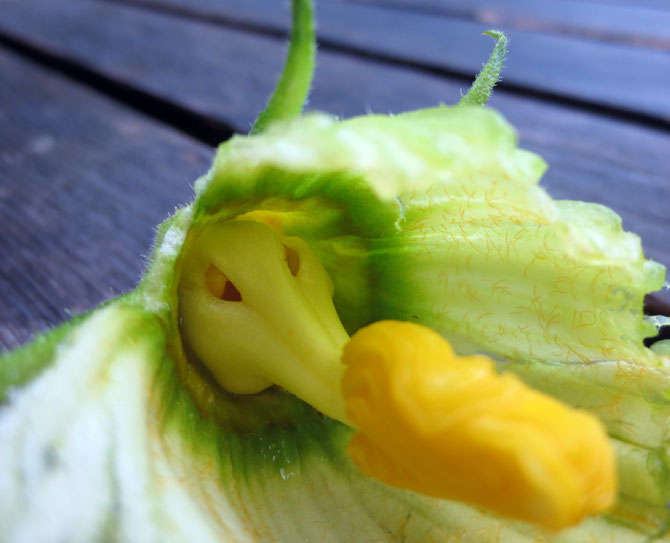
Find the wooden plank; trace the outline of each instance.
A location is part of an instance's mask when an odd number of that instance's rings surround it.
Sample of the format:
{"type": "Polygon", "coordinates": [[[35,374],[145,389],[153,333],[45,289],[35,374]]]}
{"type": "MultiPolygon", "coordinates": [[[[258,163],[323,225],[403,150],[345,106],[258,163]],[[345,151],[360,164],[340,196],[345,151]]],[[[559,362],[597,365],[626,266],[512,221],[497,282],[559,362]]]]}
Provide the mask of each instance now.
{"type": "Polygon", "coordinates": [[[18,345],[29,339],[35,330],[41,330],[95,306],[104,299],[125,292],[135,285],[151,246],[156,224],[174,210],[175,205],[190,199],[192,181],[207,169],[211,155],[210,149],[45,70],[0,50],[0,70],[4,76],[0,89],[0,116],[3,128],[0,132],[0,255],[0,350],[18,345]]]}
{"type": "Polygon", "coordinates": [[[643,7],[636,3],[628,5],[612,5],[574,0],[544,0],[540,2],[533,0],[470,0],[466,2],[459,0],[328,0],[333,1],[391,7],[407,11],[421,12],[437,16],[466,17],[484,24],[584,37],[593,40],[618,42],[634,47],[647,47],[670,51],[670,11],[643,7]]]}
{"type": "Polygon", "coordinates": [[[660,10],[670,10],[670,4],[668,4],[667,0],[580,0],[581,2],[588,3],[601,4],[613,6],[643,7],[660,10]]]}
{"type": "MultiPolygon", "coordinates": [[[[503,84],[629,111],[660,120],[670,127],[670,102],[667,98],[667,90],[670,86],[670,56],[664,51],[590,40],[583,38],[515,28],[504,21],[498,26],[510,36],[510,54],[505,68],[503,84]]],[[[479,37],[481,33],[494,25],[460,18],[444,17],[373,6],[324,1],[317,3],[317,14],[319,38],[325,47],[354,50],[362,54],[380,56],[388,60],[406,63],[428,70],[475,74],[488,57],[492,46],[491,39],[479,37]]],[[[180,14],[190,12],[199,17],[230,24],[260,26],[276,31],[287,30],[288,18],[284,3],[267,0],[121,0],[122,4],[159,7],[166,6],[180,14]]]]}
{"type": "Polygon", "coordinates": [[[24,39],[29,44],[66,57],[134,87],[207,115],[224,117],[246,132],[256,116],[248,114],[250,105],[256,113],[261,110],[272,89],[275,78],[281,69],[284,53],[283,42],[273,38],[259,39],[255,36],[194,22],[181,21],[173,17],[139,11],[110,4],[78,0],[34,0],[28,3],[19,2],[4,4],[0,10],[0,33],[24,39]]]}

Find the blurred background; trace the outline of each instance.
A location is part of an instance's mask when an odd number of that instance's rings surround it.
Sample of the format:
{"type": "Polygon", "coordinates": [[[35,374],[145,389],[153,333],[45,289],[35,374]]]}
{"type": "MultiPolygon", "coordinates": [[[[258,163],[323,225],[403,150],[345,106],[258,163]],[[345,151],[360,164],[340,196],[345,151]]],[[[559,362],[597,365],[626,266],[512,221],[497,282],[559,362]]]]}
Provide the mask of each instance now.
{"type": "MultiPolygon", "coordinates": [[[[264,105],[282,67],[290,18],[289,5],[285,0],[0,0],[0,349],[18,345],[48,327],[133,287],[139,278],[158,223],[179,204],[189,201],[194,180],[207,171],[215,145],[237,132],[246,132],[264,105]]],[[[601,202],[621,214],[625,228],[640,234],[648,257],[670,266],[670,1],[655,0],[319,0],[317,8],[319,43],[318,66],[309,107],[347,117],[371,112],[392,113],[457,101],[492,51],[493,40],[480,34],[491,27],[505,31],[511,40],[502,82],[490,102],[518,128],[521,146],[540,153],[550,165],[542,185],[555,197],[601,202]]],[[[652,303],[663,304],[662,294],[652,303]]]]}

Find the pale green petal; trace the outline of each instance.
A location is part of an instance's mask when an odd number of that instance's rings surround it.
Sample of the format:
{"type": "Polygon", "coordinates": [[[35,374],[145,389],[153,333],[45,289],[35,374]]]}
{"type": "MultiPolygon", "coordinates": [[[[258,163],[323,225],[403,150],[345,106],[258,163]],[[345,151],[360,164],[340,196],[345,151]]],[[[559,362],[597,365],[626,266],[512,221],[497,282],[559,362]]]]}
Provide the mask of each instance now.
{"type": "Polygon", "coordinates": [[[229,418],[227,428],[197,409],[176,374],[174,362],[167,356],[160,320],[140,309],[119,302],[93,314],[60,345],[50,366],[27,386],[15,390],[0,413],[0,462],[6,477],[0,478],[0,540],[8,542],[112,541],[171,542],[303,542],[448,541],[479,542],[484,541],[517,542],[542,540],[567,542],[601,540],[615,528],[618,542],[640,541],[640,533],[602,519],[589,519],[578,527],[558,534],[540,534],[531,526],[505,521],[461,504],[426,498],[364,478],[352,467],[343,449],[350,432],[343,425],[324,419],[285,393],[271,392],[277,398],[254,399],[256,410],[265,400],[292,405],[297,416],[255,434],[243,429],[245,413],[238,411],[229,418]]]}
{"type": "MultiPolygon", "coordinates": [[[[370,115],[341,122],[326,114],[312,114],[293,122],[273,126],[264,133],[254,137],[237,136],[220,147],[212,171],[195,186],[199,195],[198,210],[220,201],[215,196],[225,193],[231,197],[254,194],[263,171],[272,168],[300,173],[352,171],[364,177],[366,188],[382,200],[391,200],[400,195],[421,192],[435,185],[443,185],[473,173],[493,172],[525,185],[537,183],[545,168],[544,162],[536,155],[516,149],[516,132],[495,111],[476,106],[443,107],[393,116],[370,115]]],[[[289,193],[297,187],[284,186],[282,192],[289,193]]]]}

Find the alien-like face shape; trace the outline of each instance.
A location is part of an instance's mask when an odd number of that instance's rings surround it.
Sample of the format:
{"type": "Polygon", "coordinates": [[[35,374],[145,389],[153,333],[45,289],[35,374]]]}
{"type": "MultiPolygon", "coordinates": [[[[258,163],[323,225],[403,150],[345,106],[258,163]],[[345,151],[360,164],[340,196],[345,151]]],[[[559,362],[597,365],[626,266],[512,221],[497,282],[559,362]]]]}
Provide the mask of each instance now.
{"type": "Polygon", "coordinates": [[[277,383],[335,419],[346,420],[339,385],[344,368],[339,361],[342,349],[348,338],[332,303],[333,288],[331,280],[309,246],[299,238],[283,236],[268,225],[257,221],[236,220],[210,226],[195,235],[190,251],[184,263],[179,292],[182,325],[190,347],[210,370],[223,388],[233,393],[253,394],[277,383]]]}

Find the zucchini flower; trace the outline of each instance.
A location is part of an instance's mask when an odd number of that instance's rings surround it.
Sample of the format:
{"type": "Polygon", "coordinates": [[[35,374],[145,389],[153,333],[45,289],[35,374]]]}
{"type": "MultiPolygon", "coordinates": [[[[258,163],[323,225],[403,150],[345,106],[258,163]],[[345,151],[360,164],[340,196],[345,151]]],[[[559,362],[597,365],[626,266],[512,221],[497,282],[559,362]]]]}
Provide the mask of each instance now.
{"type": "Polygon", "coordinates": [[[656,541],[665,538],[670,498],[669,454],[670,374],[667,358],[643,346],[656,327],[641,314],[644,294],[662,287],[665,268],[643,257],[638,237],[622,231],[620,219],[603,205],[553,200],[537,185],[546,165],[540,157],[518,148],[514,130],[498,113],[484,106],[504,61],[506,40],[499,31],[486,33],[497,40],[492,56],[461,103],[391,116],[370,115],[342,121],[323,113],[300,115],[310,85],[315,49],[310,1],[294,0],[294,24],[287,62],[275,92],[249,136],[236,136],[219,147],[211,170],[196,183],[195,199],[161,224],[150,264],[137,289],[0,357],[0,540],[9,542],[184,541],[294,542],[299,541],[656,541]]]}

